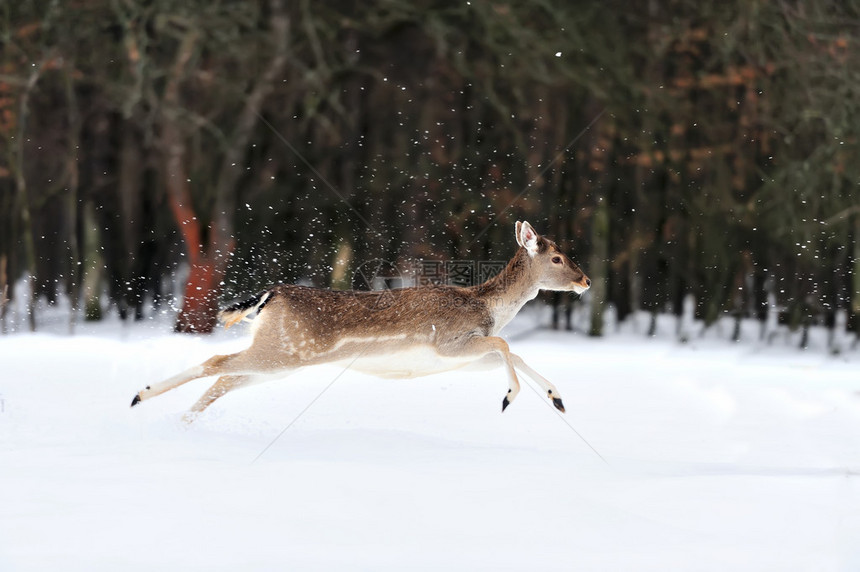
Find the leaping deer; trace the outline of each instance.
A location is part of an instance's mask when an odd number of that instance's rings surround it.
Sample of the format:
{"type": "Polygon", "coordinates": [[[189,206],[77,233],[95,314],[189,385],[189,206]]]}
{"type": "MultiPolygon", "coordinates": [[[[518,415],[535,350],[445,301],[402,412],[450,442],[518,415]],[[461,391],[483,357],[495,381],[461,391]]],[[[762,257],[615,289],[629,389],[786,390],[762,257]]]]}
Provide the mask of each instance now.
{"type": "Polygon", "coordinates": [[[334,291],[284,284],[265,290],[220,312],[227,328],[254,312],[252,345],[243,351],[228,355],[218,355],[158,384],[147,386],[133,397],[132,406],[200,377],[219,376],[210,389],[192,406],[185,419],[190,422],[216,400],[232,390],[267,377],[284,377],[308,365],[339,364],[362,372],[390,378],[411,378],[472,366],[505,365],[509,388],[501,403],[503,412],[520,391],[516,369],[538,382],[557,409],[565,412],[558,388],[526,364],[521,357],[511,352],[507,342],[496,334],[541,290],[585,292],[591,285],[590,279],[550,240],[537,234],[529,222],[516,222],[516,240],[520,247],[502,272],[477,287],[426,286],[384,291],[334,291]]]}

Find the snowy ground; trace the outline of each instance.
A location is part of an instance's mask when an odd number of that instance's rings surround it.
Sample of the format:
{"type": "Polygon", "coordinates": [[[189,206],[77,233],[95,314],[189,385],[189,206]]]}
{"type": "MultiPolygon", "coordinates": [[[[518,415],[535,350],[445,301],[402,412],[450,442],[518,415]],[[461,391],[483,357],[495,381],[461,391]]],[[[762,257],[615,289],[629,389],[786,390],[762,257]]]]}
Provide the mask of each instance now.
{"type": "Polygon", "coordinates": [[[209,385],[202,379],[132,409],[127,406],[136,390],[212,355],[242,348],[248,340],[226,333],[207,339],[167,334],[169,324],[87,326],[74,337],[58,334],[0,336],[0,570],[542,570],[859,570],[860,559],[860,351],[840,354],[704,340],[684,344],[621,333],[599,341],[580,335],[531,330],[527,315],[510,344],[532,365],[560,387],[567,410],[563,421],[541,396],[527,388],[503,415],[499,410],[506,383],[502,372],[455,373],[408,381],[386,381],[346,371],[292,427],[276,438],[340,371],[322,366],[283,381],[249,387],[222,398],[188,430],[178,418],[209,385]],[[609,463],[605,464],[565,422],[577,430],[609,463]]]}

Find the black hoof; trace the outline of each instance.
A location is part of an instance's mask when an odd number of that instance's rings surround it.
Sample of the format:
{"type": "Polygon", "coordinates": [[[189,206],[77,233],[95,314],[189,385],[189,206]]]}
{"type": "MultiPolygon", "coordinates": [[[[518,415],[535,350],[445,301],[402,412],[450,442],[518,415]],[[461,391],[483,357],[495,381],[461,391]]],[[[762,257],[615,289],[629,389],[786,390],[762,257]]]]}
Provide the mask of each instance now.
{"type": "Polygon", "coordinates": [[[508,396],[505,396],[502,403],[502,412],[504,412],[507,407],[510,403],[507,397],[508,396]]]}
{"type": "Polygon", "coordinates": [[[135,395],[131,403],[131,407],[133,407],[138,404],[141,400],[139,394],[135,395]]]}
{"type": "Polygon", "coordinates": [[[562,402],[561,398],[552,398],[553,405],[560,411],[565,414],[565,409],[562,402]]]}

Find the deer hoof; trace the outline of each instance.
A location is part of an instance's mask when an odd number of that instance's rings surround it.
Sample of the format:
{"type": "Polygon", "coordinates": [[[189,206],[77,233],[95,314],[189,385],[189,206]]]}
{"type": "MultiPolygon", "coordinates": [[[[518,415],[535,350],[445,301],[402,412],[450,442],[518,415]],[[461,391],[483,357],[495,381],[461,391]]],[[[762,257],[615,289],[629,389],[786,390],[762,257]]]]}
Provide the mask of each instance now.
{"type": "Polygon", "coordinates": [[[133,407],[137,405],[141,400],[140,395],[138,394],[136,394],[133,399],[131,403],[131,407],[133,407]]]}
{"type": "Polygon", "coordinates": [[[502,412],[504,412],[506,408],[510,405],[510,401],[509,401],[507,396],[506,395],[503,399],[502,406],[502,412]]]}
{"type": "Polygon", "coordinates": [[[561,398],[552,398],[552,402],[553,404],[556,408],[557,409],[563,413],[565,413],[565,409],[562,402],[561,398]]]}

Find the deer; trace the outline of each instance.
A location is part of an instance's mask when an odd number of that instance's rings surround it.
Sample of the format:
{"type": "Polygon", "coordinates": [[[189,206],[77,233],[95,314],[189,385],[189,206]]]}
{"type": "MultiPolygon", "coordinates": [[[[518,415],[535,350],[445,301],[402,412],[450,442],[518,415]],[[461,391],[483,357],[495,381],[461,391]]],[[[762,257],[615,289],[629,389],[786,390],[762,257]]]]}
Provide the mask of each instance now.
{"type": "Polygon", "coordinates": [[[217,355],[157,384],[148,385],[133,396],[132,407],[195,379],[217,376],[217,380],[183,416],[187,424],[229,391],[270,378],[283,378],[306,367],[321,364],[334,364],[384,378],[413,378],[464,368],[484,369],[502,366],[506,370],[508,389],[502,400],[502,413],[521,391],[517,370],[538,384],[558,411],[566,412],[558,388],[525,363],[499,334],[527,302],[535,298],[540,290],[584,292],[591,286],[591,279],[551,240],[538,234],[528,222],[515,222],[515,237],[519,248],[501,273],[475,286],[431,285],[378,291],[330,290],[287,284],[277,285],[224,309],[218,316],[228,328],[242,321],[252,321],[252,342],[246,350],[227,355],[217,355]]]}

